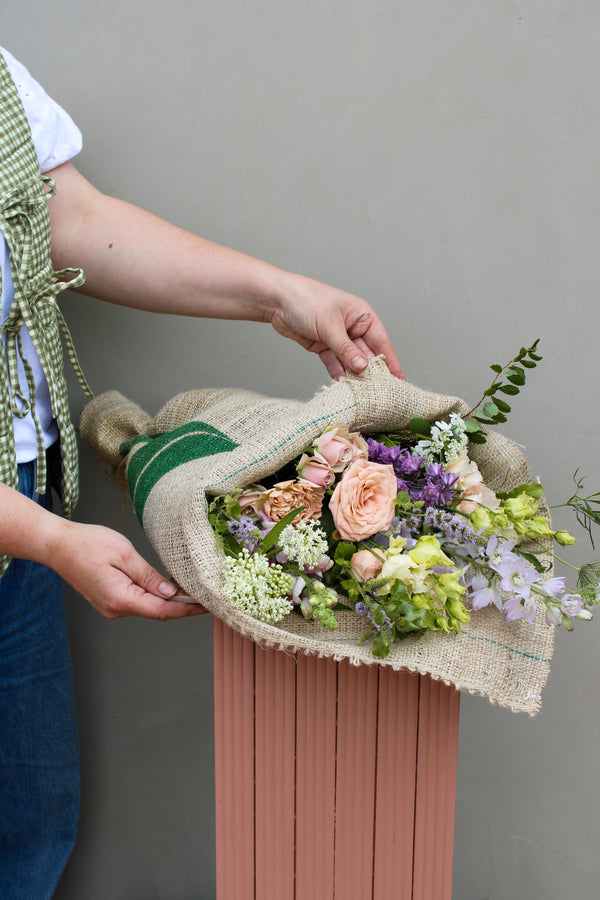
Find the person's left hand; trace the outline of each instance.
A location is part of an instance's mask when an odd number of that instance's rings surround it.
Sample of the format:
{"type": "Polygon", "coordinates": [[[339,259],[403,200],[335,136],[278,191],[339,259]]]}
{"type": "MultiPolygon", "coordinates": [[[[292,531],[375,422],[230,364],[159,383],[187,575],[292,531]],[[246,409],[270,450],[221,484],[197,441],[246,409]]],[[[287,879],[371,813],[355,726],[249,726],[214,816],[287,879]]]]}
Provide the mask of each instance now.
{"type": "Polygon", "coordinates": [[[332,378],[338,378],[347,371],[360,372],[366,367],[368,358],[382,354],[392,374],[404,380],[404,374],[383,324],[369,303],[356,296],[301,275],[291,275],[281,302],[272,310],[271,323],[278,333],[294,340],[306,349],[319,355],[332,378]]]}

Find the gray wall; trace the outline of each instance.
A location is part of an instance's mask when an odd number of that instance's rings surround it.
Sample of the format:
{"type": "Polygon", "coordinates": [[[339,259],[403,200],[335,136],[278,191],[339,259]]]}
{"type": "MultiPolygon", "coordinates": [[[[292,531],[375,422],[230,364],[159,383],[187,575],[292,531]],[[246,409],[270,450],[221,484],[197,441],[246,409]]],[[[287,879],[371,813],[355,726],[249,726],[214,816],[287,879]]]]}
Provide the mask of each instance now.
{"type": "MultiPolygon", "coordinates": [[[[2,40],[70,111],[86,135],[78,166],[95,184],[213,239],[370,298],[387,325],[411,381],[476,400],[492,362],[505,362],[524,343],[540,337],[545,360],[516,404],[506,431],[524,445],[552,500],[565,498],[577,464],[598,485],[597,353],[599,261],[598,7],[594,0],[464,0],[305,2],[289,0],[54,1],[2,0],[2,40]]],[[[210,617],[165,626],[139,621],[106,622],[71,595],[69,605],[81,727],[84,794],[79,845],[57,893],[61,900],[197,900],[214,897],[210,617]]],[[[454,900],[590,900],[598,895],[598,788],[595,760],[600,741],[596,686],[600,676],[598,621],[570,635],[561,632],[541,715],[532,720],[492,707],[483,698],[462,697],[454,900]]],[[[64,304],[85,370],[95,391],[116,387],[152,412],[180,389],[213,385],[240,385],[285,396],[307,397],[327,379],[318,361],[262,326],[150,316],[71,296],[64,304]]],[[[115,526],[122,504],[98,463],[83,449],[83,494],[77,517],[115,526]]],[[[124,528],[143,552],[150,552],[130,512],[124,528]]],[[[73,389],[74,412],[81,408],[80,393],[73,389]]]]}

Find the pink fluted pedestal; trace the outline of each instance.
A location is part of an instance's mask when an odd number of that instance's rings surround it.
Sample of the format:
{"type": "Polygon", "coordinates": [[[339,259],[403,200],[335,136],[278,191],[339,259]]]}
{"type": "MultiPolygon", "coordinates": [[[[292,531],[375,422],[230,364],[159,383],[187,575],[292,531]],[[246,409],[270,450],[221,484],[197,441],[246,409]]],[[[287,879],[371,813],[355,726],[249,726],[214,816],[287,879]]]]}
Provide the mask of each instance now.
{"type": "Polygon", "coordinates": [[[345,663],[262,649],[214,619],[214,632],[217,900],[451,900],[459,705],[457,691],[429,678],[375,666],[355,668],[345,663]]]}

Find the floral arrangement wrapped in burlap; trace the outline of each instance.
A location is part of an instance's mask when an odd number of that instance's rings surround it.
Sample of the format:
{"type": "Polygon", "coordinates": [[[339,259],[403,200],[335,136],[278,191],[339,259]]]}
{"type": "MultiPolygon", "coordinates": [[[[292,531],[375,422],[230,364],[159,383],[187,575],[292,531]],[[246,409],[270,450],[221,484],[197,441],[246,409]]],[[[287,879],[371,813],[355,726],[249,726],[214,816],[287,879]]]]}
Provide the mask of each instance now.
{"type": "MultiPolygon", "coordinates": [[[[134,508],[145,532],[168,572],[187,594],[239,632],[267,646],[362,664],[379,664],[426,674],[514,710],[533,714],[540,708],[542,689],[547,679],[553,647],[553,628],[548,625],[542,603],[529,615],[510,622],[492,602],[462,623],[457,633],[426,632],[392,643],[384,659],[376,659],[364,637],[371,623],[352,610],[338,611],[336,630],[327,630],[318,621],[293,614],[272,625],[257,619],[223,599],[223,582],[226,557],[208,515],[211,497],[231,495],[274,474],[299,456],[331,426],[342,426],[369,435],[406,433],[413,419],[434,423],[468,415],[470,406],[460,399],[428,392],[392,376],[381,358],[372,359],[364,373],[341,378],[305,402],[267,397],[245,390],[223,389],[190,390],[175,397],[153,418],[114,390],[95,397],[83,410],[80,426],[82,436],[102,460],[125,472],[134,508]]],[[[469,445],[469,458],[477,464],[486,486],[505,492],[534,480],[519,446],[500,434],[489,430],[485,443],[469,445]]],[[[542,557],[545,578],[550,578],[551,552],[542,557]]]]}

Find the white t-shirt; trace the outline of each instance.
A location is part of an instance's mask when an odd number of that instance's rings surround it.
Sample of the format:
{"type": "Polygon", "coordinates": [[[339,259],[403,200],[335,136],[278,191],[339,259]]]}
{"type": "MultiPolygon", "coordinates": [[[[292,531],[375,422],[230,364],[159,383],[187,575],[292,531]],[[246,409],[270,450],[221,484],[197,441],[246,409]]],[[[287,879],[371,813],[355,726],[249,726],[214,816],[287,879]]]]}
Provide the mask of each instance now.
{"type": "MultiPolygon", "coordinates": [[[[23,65],[1,46],[2,54],[17,88],[29,122],[35,148],[42,172],[46,173],[71,159],[80,152],[82,145],[81,133],[71,118],[44,90],[23,65]]],[[[33,370],[36,388],[36,410],[44,435],[45,447],[50,446],[58,438],[58,430],[53,419],[48,388],[40,363],[27,330],[23,327],[22,334],[23,351],[33,370]]],[[[22,419],[14,418],[17,462],[21,463],[36,459],[37,447],[35,425],[30,414],[22,419]]],[[[0,258],[2,282],[0,322],[4,322],[8,314],[14,295],[8,246],[0,232],[0,258]]],[[[28,396],[26,374],[19,358],[19,378],[21,390],[28,396]]]]}

